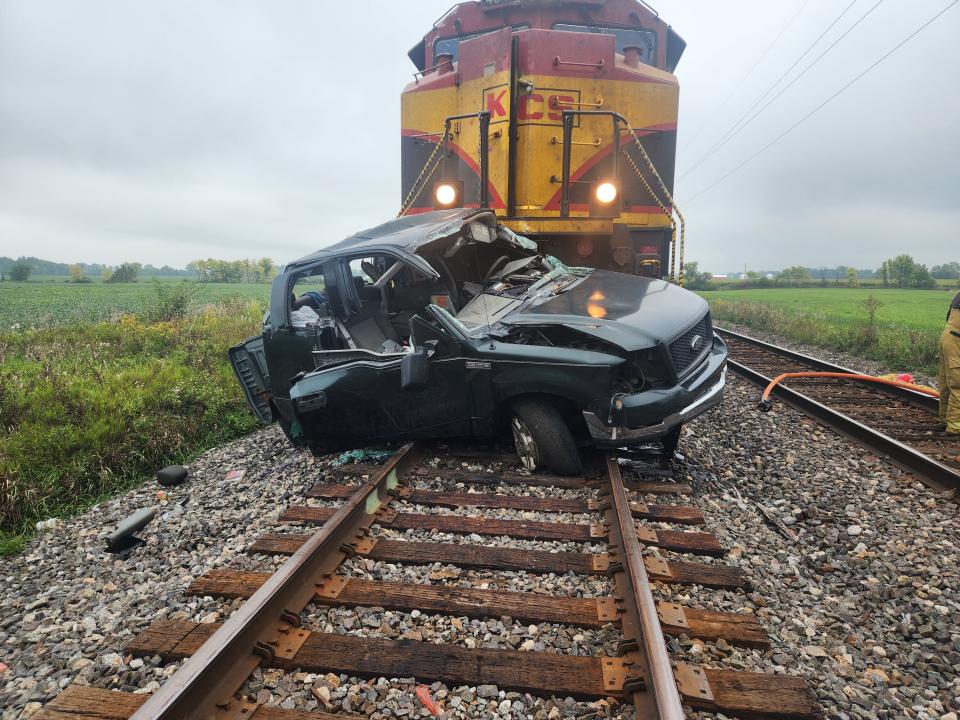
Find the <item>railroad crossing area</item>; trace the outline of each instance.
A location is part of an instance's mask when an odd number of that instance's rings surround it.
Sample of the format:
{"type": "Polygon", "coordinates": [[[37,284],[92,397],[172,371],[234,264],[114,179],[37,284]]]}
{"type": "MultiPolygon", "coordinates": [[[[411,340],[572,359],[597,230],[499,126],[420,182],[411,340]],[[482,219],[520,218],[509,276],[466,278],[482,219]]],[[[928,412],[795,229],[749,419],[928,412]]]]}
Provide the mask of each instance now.
{"type": "MultiPolygon", "coordinates": [[[[6,649],[28,661],[46,699],[31,701],[34,718],[238,717],[327,720],[360,717],[880,717],[877,707],[942,707],[917,717],[947,716],[951,694],[950,618],[957,578],[952,504],[876,456],[785,406],[765,416],[756,409],[757,388],[733,377],[724,410],[703,417],[685,439],[686,456],[669,463],[622,461],[597,455],[581,478],[530,475],[505,448],[410,445],[383,459],[335,465],[336,456],[314,458],[289,446],[278,430],[269,429],[210,453],[193,465],[189,483],[170,490],[140,546],[124,559],[102,553],[105,530],[155,496],[156,487],[142,487],[74,521],[22,560],[34,570],[9,575],[11,608],[2,613],[6,649]]],[[[38,690],[6,686],[4,702],[38,690]]]]}

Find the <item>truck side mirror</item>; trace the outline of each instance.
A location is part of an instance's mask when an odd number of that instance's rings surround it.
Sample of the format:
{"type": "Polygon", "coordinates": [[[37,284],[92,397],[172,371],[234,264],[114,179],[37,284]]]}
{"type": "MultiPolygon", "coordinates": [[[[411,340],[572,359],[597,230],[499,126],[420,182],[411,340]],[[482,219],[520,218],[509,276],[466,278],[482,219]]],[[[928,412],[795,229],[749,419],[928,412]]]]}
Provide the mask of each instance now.
{"type": "Polygon", "coordinates": [[[429,355],[426,347],[417,347],[413,352],[405,354],[401,360],[401,390],[406,391],[416,391],[426,389],[429,383],[429,355]]]}

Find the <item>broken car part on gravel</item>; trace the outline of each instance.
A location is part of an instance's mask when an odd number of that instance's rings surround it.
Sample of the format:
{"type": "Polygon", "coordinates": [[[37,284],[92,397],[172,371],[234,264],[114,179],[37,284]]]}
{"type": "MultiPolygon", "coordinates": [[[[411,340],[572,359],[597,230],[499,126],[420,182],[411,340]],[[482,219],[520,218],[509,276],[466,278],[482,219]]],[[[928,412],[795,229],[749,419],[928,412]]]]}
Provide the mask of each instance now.
{"type": "Polygon", "coordinates": [[[150,523],[159,511],[159,507],[151,507],[140,510],[121,521],[115,530],[107,536],[106,543],[107,551],[114,554],[127,554],[134,548],[144,542],[134,534],[150,523]]]}

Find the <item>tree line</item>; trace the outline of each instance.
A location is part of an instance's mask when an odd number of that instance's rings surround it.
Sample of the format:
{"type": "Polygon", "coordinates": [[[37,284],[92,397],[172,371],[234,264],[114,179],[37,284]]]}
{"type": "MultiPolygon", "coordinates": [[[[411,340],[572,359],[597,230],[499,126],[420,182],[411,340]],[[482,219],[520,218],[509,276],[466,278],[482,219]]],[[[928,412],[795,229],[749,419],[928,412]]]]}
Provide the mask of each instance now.
{"type": "MultiPolygon", "coordinates": [[[[111,266],[97,263],[61,263],[31,256],[22,256],[16,259],[0,255],[0,273],[10,275],[15,265],[26,265],[30,266],[30,274],[62,277],[75,275],[76,268],[80,268],[84,275],[93,277],[100,276],[104,270],[112,270],[111,266]]],[[[165,265],[158,267],[149,264],[141,266],[141,274],[162,277],[190,276],[190,271],[165,265]]]]}
{"type": "Polygon", "coordinates": [[[193,261],[187,265],[187,269],[196,274],[198,282],[226,283],[264,283],[272,281],[278,272],[278,268],[272,259],[264,257],[258,260],[246,259],[231,261],[211,259],[193,261]]]}
{"type": "Polygon", "coordinates": [[[20,282],[26,281],[33,275],[67,276],[74,283],[89,283],[98,275],[104,283],[135,283],[140,276],[156,276],[189,277],[195,274],[198,282],[227,283],[268,283],[277,275],[278,268],[272,259],[267,258],[230,261],[213,259],[197,260],[188,264],[186,269],[177,269],[166,266],[157,269],[154,265],[127,262],[115,267],[87,263],[61,264],[30,257],[22,257],[16,260],[0,256],[0,281],[8,279],[20,282]]]}
{"type": "MultiPolygon", "coordinates": [[[[801,266],[792,266],[776,273],[746,272],[743,278],[747,286],[768,287],[807,287],[817,284],[825,286],[831,283],[840,287],[858,287],[862,280],[879,280],[883,287],[930,289],[937,287],[936,279],[960,281],[960,262],[950,262],[935,266],[931,269],[915,260],[909,255],[904,254],[884,261],[877,270],[866,270],[843,266],[832,268],[809,268],[801,266]]],[[[686,263],[685,272],[686,284],[689,289],[708,289],[714,281],[713,273],[699,270],[698,262],[686,263]]]]}
{"type": "Polygon", "coordinates": [[[878,270],[878,275],[884,287],[913,288],[936,288],[936,280],[926,266],[915,262],[910,255],[901,255],[884,262],[878,270]]]}

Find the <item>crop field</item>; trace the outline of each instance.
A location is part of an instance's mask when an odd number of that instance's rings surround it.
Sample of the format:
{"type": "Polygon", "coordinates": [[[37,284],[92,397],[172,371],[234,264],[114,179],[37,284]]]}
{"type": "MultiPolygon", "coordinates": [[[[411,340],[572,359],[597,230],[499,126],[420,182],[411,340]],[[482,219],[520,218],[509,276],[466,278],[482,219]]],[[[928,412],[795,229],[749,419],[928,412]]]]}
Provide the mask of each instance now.
{"type": "Polygon", "coordinates": [[[706,292],[700,294],[711,301],[744,301],[767,304],[788,313],[822,317],[835,325],[856,325],[867,317],[862,302],[871,296],[884,304],[877,310],[877,321],[884,326],[896,326],[909,329],[940,331],[952,296],[950,292],[939,290],[928,290],[816,288],[812,289],[760,289],[706,292]]]}
{"type": "Polygon", "coordinates": [[[954,291],[942,290],[817,288],[813,289],[764,289],[709,291],[700,293],[709,303],[719,324],[725,320],[778,334],[794,341],[856,353],[884,363],[892,370],[908,370],[931,374],[936,372],[939,336],[954,291]],[[866,303],[870,297],[878,302],[872,322],[866,303]]]}
{"type": "Polygon", "coordinates": [[[188,288],[194,304],[209,303],[227,299],[267,300],[269,293],[269,284],[212,284],[166,278],[155,281],[141,278],[139,282],[131,284],[107,284],[96,282],[81,284],[65,282],[63,278],[39,278],[26,282],[0,282],[0,332],[19,329],[53,327],[82,322],[110,321],[123,314],[141,314],[156,296],[155,283],[168,287],[182,285],[188,288]]]}

